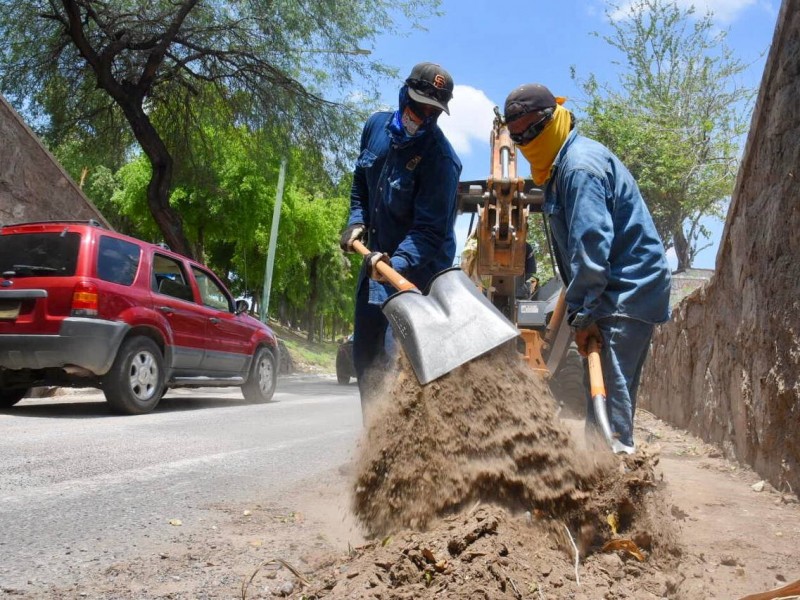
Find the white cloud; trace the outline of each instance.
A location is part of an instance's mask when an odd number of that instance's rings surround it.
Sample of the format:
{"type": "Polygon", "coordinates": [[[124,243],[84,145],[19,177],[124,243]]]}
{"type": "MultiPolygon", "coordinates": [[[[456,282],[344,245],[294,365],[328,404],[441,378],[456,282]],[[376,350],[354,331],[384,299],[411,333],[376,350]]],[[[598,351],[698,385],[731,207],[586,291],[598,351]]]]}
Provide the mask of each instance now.
{"type": "MultiPolygon", "coordinates": [[[[703,16],[709,12],[713,13],[713,17],[717,22],[728,23],[734,21],[740,13],[749,7],[757,4],[757,0],[675,0],[678,6],[685,9],[694,6],[696,16],[703,16]]],[[[634,2],[626,2],[620,6],[618,10],[614,11],[611,16],[615,19],[625,19],[630,13],[631,8],[634,2]]]]}
{"type": "Polygon", "coordinates": [[[482,91],[472,87],[463,85],[455,85],[453,97],[449,104],[450,115],[442,114],[437,122],[458,154],[471,154],[473,144],[476,140],[487,145],[492,128],[494,116],[493,109],[495,105],[482,91]]]}

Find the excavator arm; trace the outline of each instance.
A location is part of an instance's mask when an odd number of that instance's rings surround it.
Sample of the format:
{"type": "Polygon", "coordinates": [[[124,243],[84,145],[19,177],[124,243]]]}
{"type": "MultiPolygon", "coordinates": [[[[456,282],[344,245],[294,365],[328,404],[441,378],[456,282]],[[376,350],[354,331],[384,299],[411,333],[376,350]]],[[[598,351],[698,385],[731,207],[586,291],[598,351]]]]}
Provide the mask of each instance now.
{"type": "MultiPolygon", "coordinates": [[[[524,180],[517,176],[516,150],[504,121],[497,107],[495,107],[495,117],[490,141],[491,149],[490,175],[486,184],[486,197],[480,212],[478,239],[478,275],[499,276],[512,276],[524,274],[529,210],[524,192],[524,180]]],[[[510,282],[514,277],[506,277],[510,282]]]]}
{"type": "Polygon", "coordinates": [[[459,208],[461,212],[476,212],[480,217],[475,231],[477,255],[472,263],[478,280],[491,282],[484,291],[492,303],[517,325],[524,344],[524,358],[532,367],[547,377],[559,365],[547,364],[544,357],[549,355],[563,320],[563,292],[548,318],[542,311],[543,302],[519,303],[515,296],[517,279],[525,276],[526,245],[530,211],[542,212],[543,193],[529,181],[518,176],[517,152],[504,119],[496,106],[490,141],[491,152],[490,175],[486,180],[462,182],[459,189],[459,208]],[[537,311],[536,315],[525,314],[526,310],[537,311]]]}

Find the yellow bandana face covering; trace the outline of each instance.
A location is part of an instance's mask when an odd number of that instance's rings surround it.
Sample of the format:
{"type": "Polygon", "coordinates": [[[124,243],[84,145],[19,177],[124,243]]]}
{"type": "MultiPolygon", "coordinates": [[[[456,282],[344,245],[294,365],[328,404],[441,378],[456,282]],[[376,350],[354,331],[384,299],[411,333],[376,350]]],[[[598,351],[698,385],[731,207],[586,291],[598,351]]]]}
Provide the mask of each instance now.
{"type": "Polygon", "coordinates": [[[518,147],[531,166],[531,172],[534,183],[539,186],[544,184],[549,179],[556,156],[569,135],[571,120],[571,113],[561,105],[557,105],[551,121],[539,135],[526,145],[518,147]]]}

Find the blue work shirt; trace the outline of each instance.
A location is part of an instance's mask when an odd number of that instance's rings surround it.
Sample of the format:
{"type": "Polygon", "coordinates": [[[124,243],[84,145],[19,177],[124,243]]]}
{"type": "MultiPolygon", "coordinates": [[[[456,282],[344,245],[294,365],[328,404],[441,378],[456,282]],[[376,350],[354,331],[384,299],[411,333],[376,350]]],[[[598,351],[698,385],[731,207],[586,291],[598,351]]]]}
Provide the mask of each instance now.
{"type": "Polygon", "coordinates": [[[669,319],[670,272],[664,248],[650,214],[633,177],[619,159],[602,144],[578,134],[573,130],[557,155],[551,176],[545,186],[544,210],[549,217],[559,269],[567,285],[566,296],[569,324],[582,329],[601,317],[624,316],[655,324],[669,319]]]}
{"type": "MultiPolygon", "coordinates": [[[[434,275],[453,265],[456,247],[454,227],[457,205],[457,189],[461,168],[460,160],[439,127],[434,123],[428,132],[402,146],[393,145],[388,129],[393,112],[377,112],[367,120],[362,133],[359,157],[354,170],[348,226],[362,222],[366,227],[368,248],[389,254],[393,268],[423,291],[434,275]]],[[[390,285],[370,280],[370,304],[381,304],[396,290],[390,285]]],[[[362,267],[358,287],[362,285],[367,273],[362,267]]]]}

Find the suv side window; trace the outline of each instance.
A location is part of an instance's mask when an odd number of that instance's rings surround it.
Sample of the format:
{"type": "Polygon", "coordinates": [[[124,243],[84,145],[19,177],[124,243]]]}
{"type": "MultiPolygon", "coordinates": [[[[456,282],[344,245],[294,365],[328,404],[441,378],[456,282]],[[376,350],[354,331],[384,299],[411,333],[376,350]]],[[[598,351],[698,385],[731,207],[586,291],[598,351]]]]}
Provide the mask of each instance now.
{"type": "Polygon", "coordinates": [[[203,305],[223,311],[233,312],[233,309],[230,297],[208,273],[198,268],[193,266],[192,271],[197,282],[201,296],[203,305]]]}
{"type": "Polygon", "coordinates": [[[133,282],[139,265],[141,253],[139,246],[131,242],[107,236],[100,236],[97,259],[97,275],[100,279],[121,285],[130,286],[133,282]]]}
{"type": "Polygon", "coordinates": [[[193,291],[187,281],[186,276],[183,266],[180,262],[166,256],[158,254],[154,254],[153,261],[153,269],[151,279],[151,287],[154,292],[194,303],[193,291]]]}

